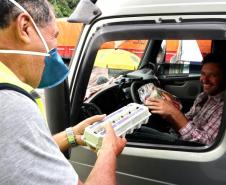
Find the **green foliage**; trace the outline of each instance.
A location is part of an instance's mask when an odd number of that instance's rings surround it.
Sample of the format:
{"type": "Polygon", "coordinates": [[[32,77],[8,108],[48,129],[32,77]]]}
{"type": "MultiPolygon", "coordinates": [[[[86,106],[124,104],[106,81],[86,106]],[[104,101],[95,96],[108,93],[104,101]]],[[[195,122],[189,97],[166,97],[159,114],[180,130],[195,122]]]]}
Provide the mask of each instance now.
{"type": "Polygon", "coordinates": [[[53,6],[56,13],[56,17],[67,17],[72,13],[74,9],[77,5],[79,0],[49,0],[49,1],[53,6]]]}

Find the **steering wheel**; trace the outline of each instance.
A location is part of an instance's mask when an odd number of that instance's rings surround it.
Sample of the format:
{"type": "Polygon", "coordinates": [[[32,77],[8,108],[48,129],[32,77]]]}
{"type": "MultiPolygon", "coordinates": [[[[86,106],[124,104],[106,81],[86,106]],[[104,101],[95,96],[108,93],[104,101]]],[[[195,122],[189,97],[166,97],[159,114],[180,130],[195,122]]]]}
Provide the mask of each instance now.
{"type": "Polygon", "coordinates": [[[96,115],[98,115],[102,114],[102,112],[98,106],[96,104],[92,103],[83,103],[82,107],[81,108],[81,116],[85,117],[83,119],[96,115]]]}
{"type": "Polygon", "coordinates": [[[130,91],[131,97],[134,103],[142,104],[142,103],[139,97],[138,90],[141,86],[145,84],[143,81],[136,81],[132,82],[132,83],[130,87],[130,91]]]}

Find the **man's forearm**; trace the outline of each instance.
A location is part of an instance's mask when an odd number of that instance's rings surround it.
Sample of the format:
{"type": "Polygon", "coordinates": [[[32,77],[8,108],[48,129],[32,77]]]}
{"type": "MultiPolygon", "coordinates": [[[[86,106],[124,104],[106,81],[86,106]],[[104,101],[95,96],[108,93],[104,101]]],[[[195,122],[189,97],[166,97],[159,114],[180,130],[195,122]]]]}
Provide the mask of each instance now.
{"type": "Polygon", "coordinates": [[[70,149],[70,146],[68,142],[66,132],[64,131],[61,132],[53,136],[53,138],[59,147],[62,152],[68,149],[69,147],[70,149]]]}
{"type": "Polygon", "coordinates": [[[105,185],[116,185],[116,176],[115,172],[116,166],[116,156],[114,152],[109,150],[102,150],[104,151],[100,151],[96,162],[95,165],[87,179],[85,183],[85,185],[98,185],[96,184],[105,185]]]}
{"type": "Polygon", "coordinates": [[[177,110],[172,113],[174,114],[171,114],[171,120],[176,129],[178,130],[187,125],[188,121],[184,114],[178,110],[177,110]]]}
{"type": "MultiPolygon", "coordinates": [[[[116,156],[113,150],[100,150],[97,160],[94,167],[91,172],[86,181],[84,184],[87,185],[94,185],[98,184],[105,185],[116,185],[116,176],[115,172],[116,166],[116,156]]],[[[61,151],[64,151],[70,147],[67,140],[66,133],[67,132],[63,131],[53,136],[54,139],[58,145],[61,151]]],[[[78,183],[82,185],[83,184],[81,181],[78,183]]]]}
{"type": "MultiPolygon", "coordinates": [[[[62,152],[63,152],[71,147],[68,141],[68,140],[67,136],[66,131],[61,131],[63,132],[58,133],[53,136],[53,138],[59,147],[62,152]]],[[[72,128],[74,135],[76,144],[81,145],[85,144],[83,143],[85,142],[81,139],[81,135],[78,134],[79,132],[77,128],[76,127],[75,125],[73,128],[72,126],[72,128]]]]}

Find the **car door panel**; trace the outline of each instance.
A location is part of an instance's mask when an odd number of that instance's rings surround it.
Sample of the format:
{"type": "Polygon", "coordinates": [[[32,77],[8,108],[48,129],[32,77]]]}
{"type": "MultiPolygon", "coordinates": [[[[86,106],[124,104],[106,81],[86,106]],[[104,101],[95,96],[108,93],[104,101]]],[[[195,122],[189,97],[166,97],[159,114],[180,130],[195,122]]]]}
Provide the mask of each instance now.
{"type": "MultiPolygon", "coordinates": [[[[217,184],[221,185],[225,184],[225,180],[222,178],[221,173],[225,171],[221,169],[221,163],[222,159],[217,161],[210,157],[205,158],[207,155],[200,153],[188,153],[180,152],[176,154],[172,151],[167,152],[161,151],[157,152],[153,149],[140,150],[137,148],[135,153],[127,152],[120,155],[117,160],[117,184],[122,185],[132,184],[147,185],[154,184],[152,185],[157,185],[161,184],[165,185],[178,184],[188,185],[193,184],[217,184]],[[183,161],[179,160],[183,155],[187,155],[186,159],[188,159],[187,161],[183,161]],[[173,159],[169,156],[178,155],[178,159],[173,159]],[[138,153],[143,151],[143,155],[139,156],[138,153]],[[203,162],[197,162],[201,157],[203,162]],[[155,153],[159,153],[159,157],[157,157],[155,153]],[[197,161],[192,161],[194,157],[197,161]],[[145,158],[144,153],[148,154],[145,158]],[[168,155],[167,157],[166,152],[168,155]]],[[[71,163],[76,170],[80,177],[82,181],[85,181],[89,173],[92,169],[96,159],[96,154],[92,152],[86,148],[80,147],[76,147],[72,153],[70,160],[71,163]]],[[[219,149],[215,149],[214,153],[218,153],[219,149]]],[[[134,151],[133,149],[130,151],[134,151]]]]}

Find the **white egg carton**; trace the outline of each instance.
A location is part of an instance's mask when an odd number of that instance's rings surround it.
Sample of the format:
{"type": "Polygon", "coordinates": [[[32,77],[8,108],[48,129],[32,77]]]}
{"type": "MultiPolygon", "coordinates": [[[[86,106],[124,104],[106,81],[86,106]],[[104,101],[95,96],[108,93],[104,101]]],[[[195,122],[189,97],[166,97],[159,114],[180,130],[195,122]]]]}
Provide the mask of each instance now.
{"type": "Polygon", "coordinates": [[[135,103],[131,103],[126,106],[125,106],[110,114],[103,120],[99,122],[94,123],[94,124],[89,126],[85,129],[83,138],[87,145],[92,147],[98,149],[100,148],[102,144],[102,140],[105,134],[105,130],[103,126],[107,123],[111,123],[113,128],[114,129],[117,136],[122,136],[124,137],[127,133],[132,134],[135,128],[140,128],[142,124],[146,124],[148,121],[148,119],[151,114],[149,111],[148,107],[135,103]]]}

